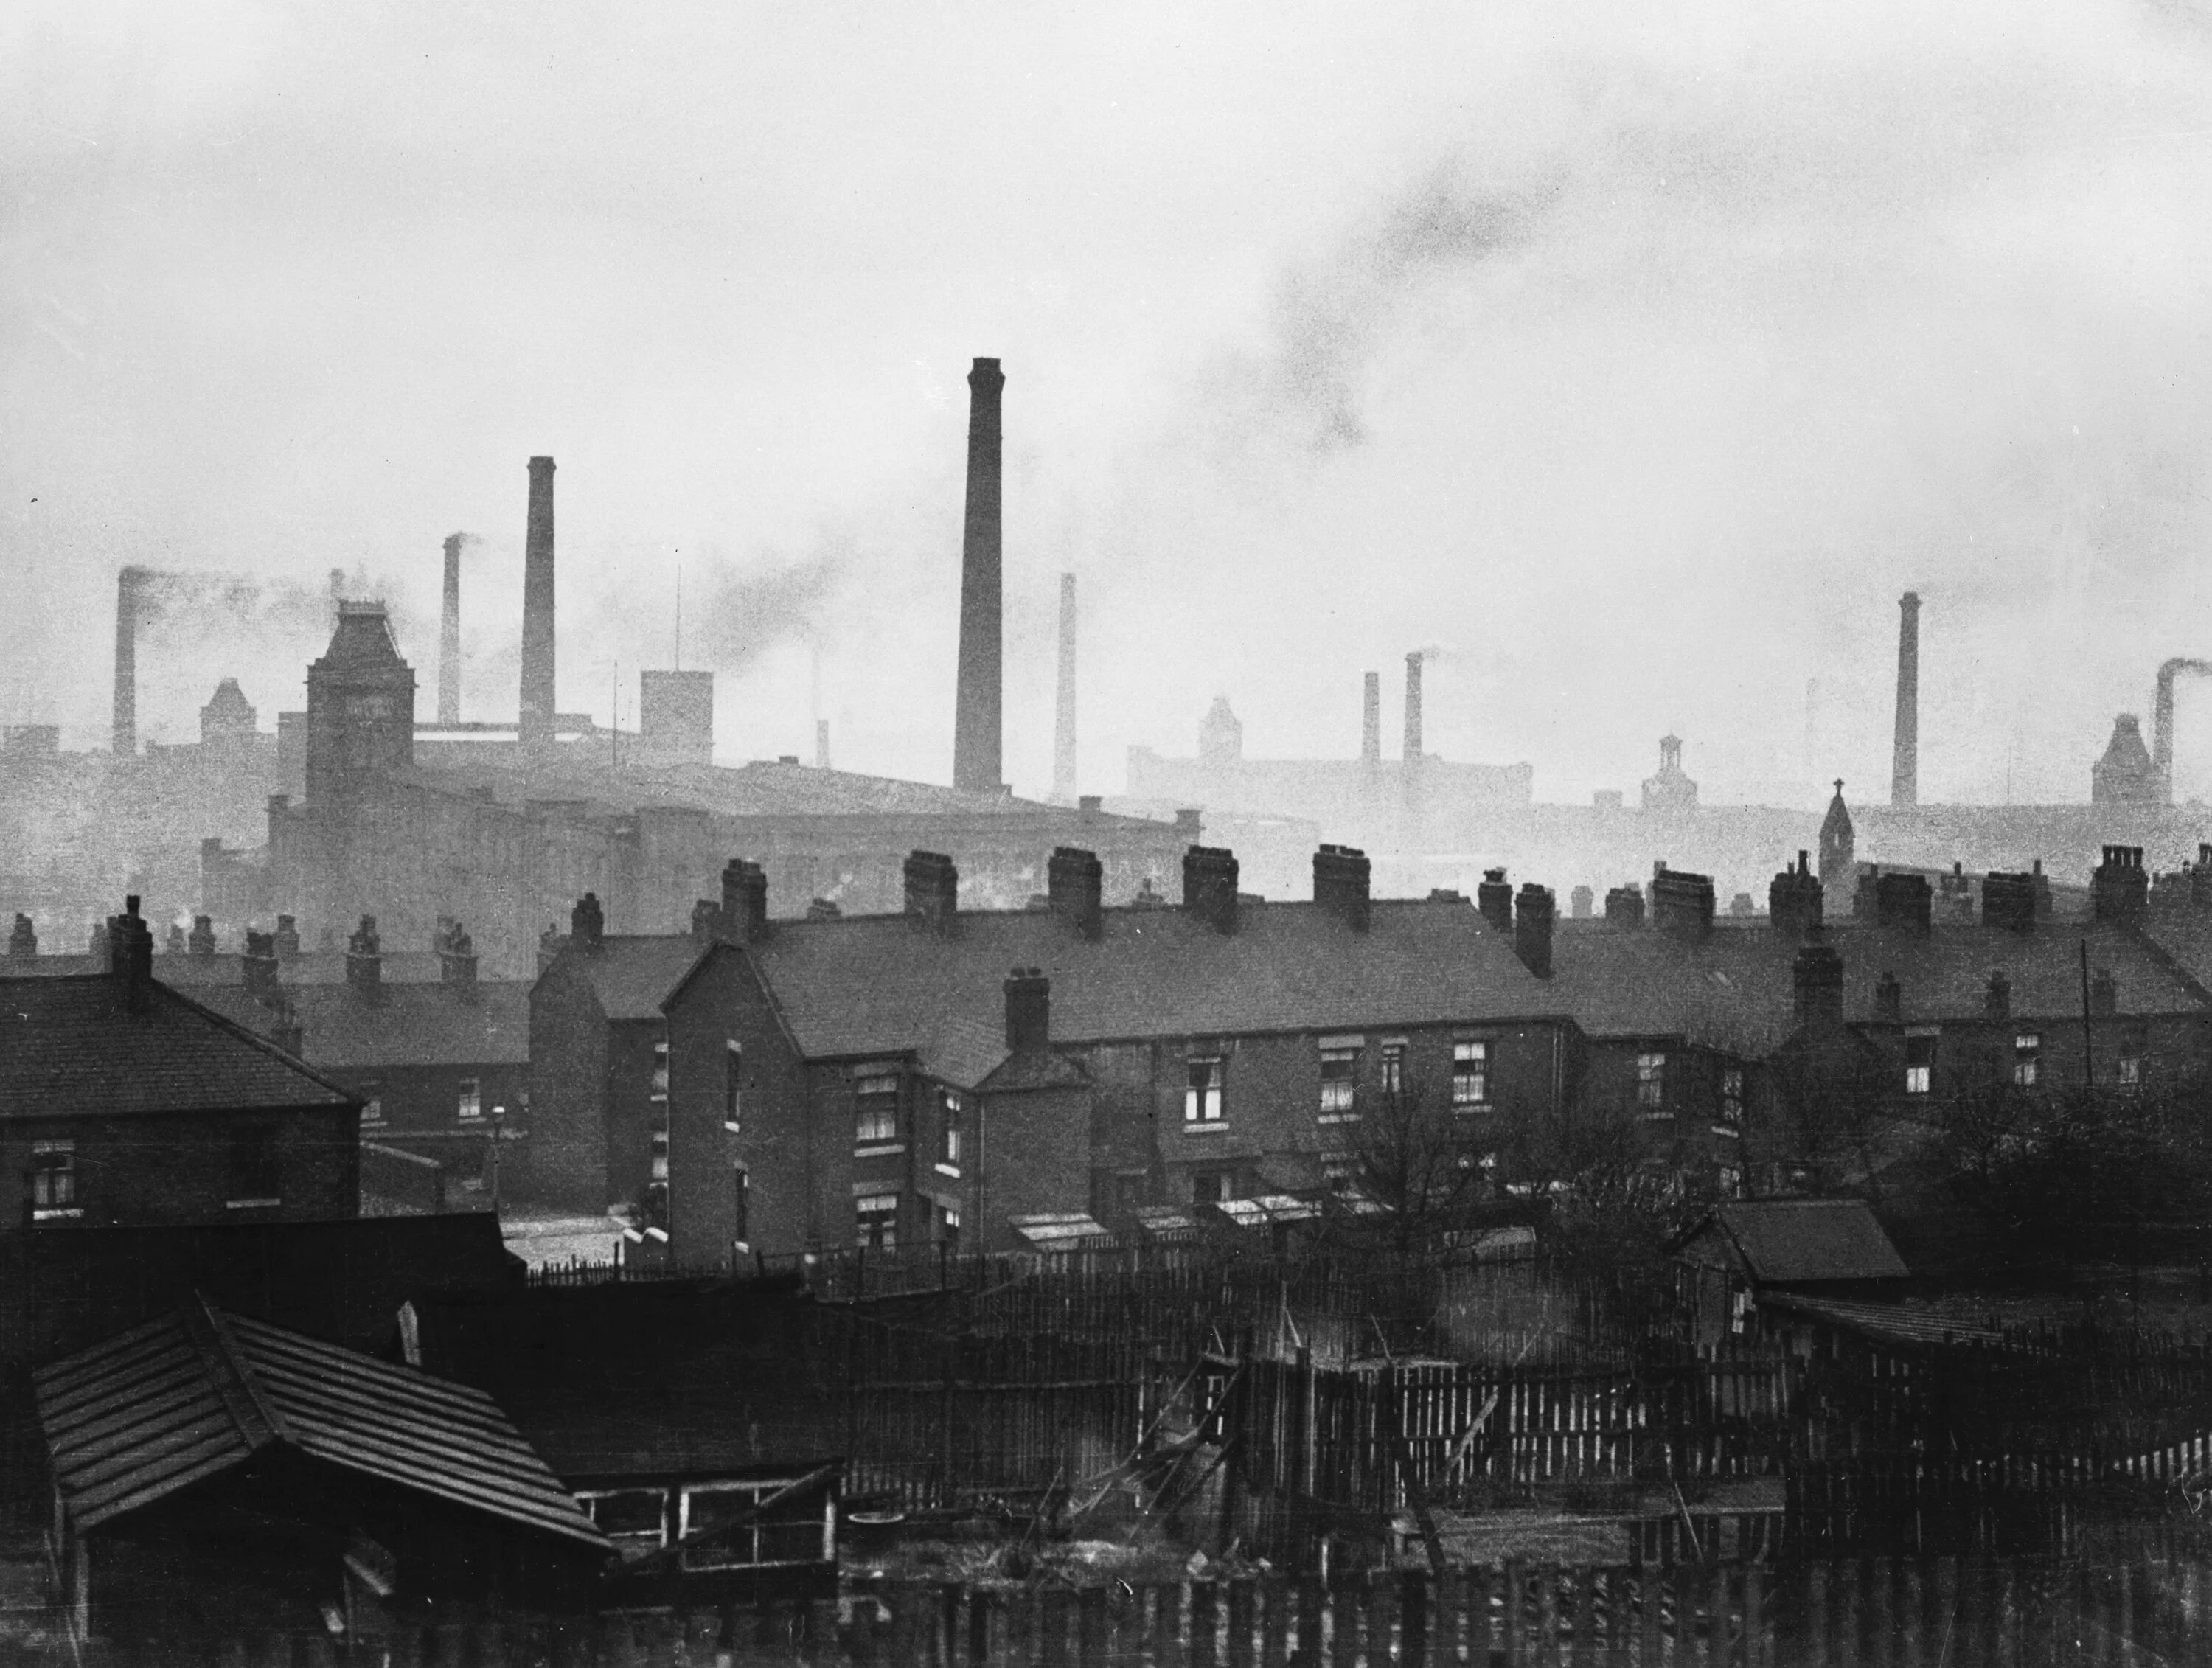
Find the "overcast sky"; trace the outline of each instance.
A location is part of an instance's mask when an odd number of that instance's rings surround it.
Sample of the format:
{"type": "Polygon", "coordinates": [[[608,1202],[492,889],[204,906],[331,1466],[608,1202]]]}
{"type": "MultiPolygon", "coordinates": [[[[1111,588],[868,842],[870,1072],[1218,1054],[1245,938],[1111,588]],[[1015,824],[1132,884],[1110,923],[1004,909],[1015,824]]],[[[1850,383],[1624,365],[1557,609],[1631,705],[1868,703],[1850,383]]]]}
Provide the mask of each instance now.
{"type": "MultiPolygon", "coordinates": [[[[1898,593],[1923,594],[1923,799],[2080,799],[2118,709],[2147,712],[2157,661],[2212,647],[2212,26],[2197,3],[1235,5],[117,5],[18,3],[0,10],[0,716],[105,739],[116,568],[248,575],[261,585],[247,628],[180,601],[141,649],[146,728],[181,740],[217,674],[236,674],[264,716],[296,704],[327,570],[392,600],[431,712],[441,539],[465,529],[469,716],[513,713],[527,457],[558,459],[562,707],[633,717],[637,665],[670,663],[682,569],[687,664],[715,666],[724,758],[809,752],[817,700],[841,765],[948,778],[968,362],[998,355],[1006,371],[1007,770],[1024,792],[1048,778],[1057,574],[1080,575],[1084,788],[1118,792],[1129,743],[1186,753],[1210,698],[1230,697],[1256,755],[1352,753],[1363,670],[1382,668],[1392,740],[1404,653],[1430,645],[1429,746],[1451,758],[1532,762],[1540,799],[1634,785],[1670,727],[1709,785],[1838,776],[1884,792],[1898,593]]],[[[2179,788],[2212,794],[2212,687],[2183,695],[2179,788]]]]}

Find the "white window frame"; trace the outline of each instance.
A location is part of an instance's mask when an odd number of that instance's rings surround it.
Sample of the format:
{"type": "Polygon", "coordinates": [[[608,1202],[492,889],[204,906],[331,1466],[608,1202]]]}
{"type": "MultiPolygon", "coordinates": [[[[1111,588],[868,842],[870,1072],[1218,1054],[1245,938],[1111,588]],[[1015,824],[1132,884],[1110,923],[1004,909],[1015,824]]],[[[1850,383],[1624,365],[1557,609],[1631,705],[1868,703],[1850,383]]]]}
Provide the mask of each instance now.
{"type": "Polygon", "coordinates": [[[1716,1133],[1728,1138],[1741,1140],[1745,1115],[1746,1096],[1746,1073],[1743,1066],[1724,1063],[1720,1067],[1719,1117],[1714,1127],[1716,1133]]]}
{"type": "Polygon", "coordinates": [[[1917,1099],[1932,1093],[1934,1057],[1936,1054],[1937,1032],[1931,1028],[1911,1028],[1905,1032],[1905,1093],[1917,1099]],[[1917,1044],[1924,1050],[1927,1057],[1917,1062],[1911,1057],[1917,1044]]]}
{"type": "Polygon", "coordinates": [[[855,1245],[861,1249],[896,1251],[901,1198],[896,1191],[888,1191],[856,1195],[854,1200],[855,1245]],[[872,1240],[866,1231],[870,1221],[880,1219],[884,1229],[879,1244],[872,1240]]]}
{"type": "Polygon", "coordinates": [[[83,1214],[77,1190],[76,1148],[73,1138],[33,1141],[32,1172],[32,1216],[33,1221],[80,1219],[83,1214]],[[58,1158],[65,1162],[42,1164],[40,1160],[58,1158]],[[59,1178],[63,1185],[56,1190],[52,1178],[59,1178]],[[44,1203],[39,1202],[41,1191],[48,1195],[44,1203]]]}
{"type": "Polygon", "coordinates": [[[857,1157],[903,1151],[899,1132],[900,1081],[896,1071],[883,1070],[857,1074],[854,1081],[854,1148],[857,1157]]]}
{"type": "Polygon", "coordinates": [[[2039,1087],[2040,1081],[2041,1037],[2039,1032],[2015,1032],[2013,1057],[2012,1081],[2014,1087],[2026,1089],[2039,1087]]]}
{"type": "Polygon", "coordinates": [[[603,1532],[616,1546],[662,1546],[667,1543],[671,1489],[666,1487],[643,1486],[578,1491],[576,1499],[596,1525],[599,1521],[593,1507],[599,1501],[629,1495],[658,1495],[660,1506],[659,1524],[657,1531],[613,1531],[600,1525],[603,1532]]]}
{"type": "Polygon", "coordinates": [[[1333,1047],[1324,1044],[1320,1052],[1320,1074],[1319,1122],[1328,1123],[1352,1121],[1357,1118],[1357,1074],[1361,1050],[1358,1045],[1333,1047]]]}
{"type": "Polygon", "coordinates": [[[963,1148],[965,1106],[961,1096],[954,1091],[945,1089],[939,1093],[940,1132],[939,1156],[933,1166],[939,1173],[956,1178],[960,1177],[963,1148]]]}
{"type": "Polygon", "coordinates": [[[473,1123],[480,1121],[483,1116],[482,1081],[478,1077],[461,1080],[457,1098],[457,1116],[460,1122],[473,1123]]]}
{"type": "Polygon", "coordinates": [[[1455,1039],[1453,1047],[1452,1104],[1455,1110],[1481,1110],[1490,1104],[1489,1040],[1476,1038],[1455,1039]]]}
{"type": "Polygon", "coordinates": [[[364,1129],[373,1130],[385,1129],[386,1123],[380,1097],[371,1097],[364,1101],[359,1117],[360,1125],[364,1129]]]}
{"type": "Polygon", "coordinates": [[[743,1052],[740,1042],[735,1038],[726,1038],[724,1058],[725,1074],[723,1087],[723,1126],[729,1134],[743,1134],[743,1096],[742,1076],[743,1052]]]}
{"type": "MultiPolygon", "coordinates": [[[[826,1491],[822,1507],[820,1553],[817,1557],[769,1560],[758,1556],[761,1533],[769,1528],[799,1528],[796,1519],[768,1525],[757,1520],[743,1531],[735,1531],[714,1546],[687,1549],[681,1555],[684,1569],[695,1571],[802,1567],[836,1560],[836,1505],[826,1491]],[[740,1546],[749,1547],[755,1555],[747,1558],[726,1555],[740,1546]]],[[[793,1477],[773,1478],[682,1485],[678,1490],[677,1532],[679,1540],[693,1532],[692,1502],[697,1496],[727,1494],[749,1494],[755,1504],[799,1479],[793,1477]]]]}
{"type": "Polygon", "coordinates": [[[1638,1050],[1636,1058],[1636,1103],[1641,1116],[1645,1118],[1663,1118],[1670,1116],[1666,1097],[1668,1056],[1664,1050],[1638,1050]]]}
{"type": "Polygon", "coordinates": [[[1184,1093],[1184,1120],[1186,1128],[1211,1129],[1224,1124],[1224,1057],[1215,1055],[1187,1056],[1186,1062],[1186,1084],[1184,1093]],[[1202,1085],[1196,1080],[1200,1068],[1209,1068],[1208,1081],[1202,1085]]]}

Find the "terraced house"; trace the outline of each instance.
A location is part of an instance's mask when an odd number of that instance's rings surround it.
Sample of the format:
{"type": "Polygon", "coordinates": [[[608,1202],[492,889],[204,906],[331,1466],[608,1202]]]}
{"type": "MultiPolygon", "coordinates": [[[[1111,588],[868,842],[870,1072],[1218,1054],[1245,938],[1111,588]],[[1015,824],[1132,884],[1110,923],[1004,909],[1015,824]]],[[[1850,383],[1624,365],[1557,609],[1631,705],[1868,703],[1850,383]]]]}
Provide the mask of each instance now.
{"type": "MultiPolygon", "coordinates": [[[[1219,1202],[1342,1179],[1379,1105],[1410,1096],[1463,1123],[1473,1152],[1516,1121],[1548,1116],[1579,1068],[1578,1039],[1513,942],[1455,893],[1405,902],[1370,898],[1365,856],[1334,847],[1316,855],[1311,901],[1262,902],[1239,895],[1232,854],[1194,846],[1184,855],[1181,907],[1102,907],[1098,860],[1065,848],[1050,860],[1048,909],[966,913],[950,860],[919,851],[906,862],[906,910],[893,916],[769,922],[759,869],[732,865],[719,939],[665,1002],[669,1054],[668,1222],[673,1255],[686,1265],[851,1245],[1013,1247],[1070,1224],[1124,1227],[1146,1208],[1219,1202]]],[[[1549,931],[1549,896],[1528,887],[1530,922],[1549,931]]]]}

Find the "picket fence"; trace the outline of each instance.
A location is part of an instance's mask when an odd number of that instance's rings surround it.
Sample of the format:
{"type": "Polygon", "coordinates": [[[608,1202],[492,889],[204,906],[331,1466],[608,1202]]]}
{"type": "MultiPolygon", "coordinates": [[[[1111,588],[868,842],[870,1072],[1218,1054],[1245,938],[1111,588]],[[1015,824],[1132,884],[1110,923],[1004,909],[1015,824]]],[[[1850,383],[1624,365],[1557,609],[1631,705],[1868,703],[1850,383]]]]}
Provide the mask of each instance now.
{"type": "Polygon", "coordinates": [[[410,1629],[350,1647],[325,1635],[178,1638],[137,1652],[95,1641],[82,1656],[88,1668],[203,1661],[246,1668],[321,1668],[372,1662],[382,1668],[2062,1668],[2062,1665],[2204,1661],[2212,1647],[2212,1575],[2195,1561],[2138,1560],[2113,1568],[2012,1561],[1874,1559],[1766,1568],[1754,1563],[1657,1568],[1522,1566],[1359,1575],[1328,1583],[1270,1579],[997,1589],[916,1583],[852,1586],[843,1599],[780,1607],[616,1613],[562,1621],[510,1619],[410,1629]]]}

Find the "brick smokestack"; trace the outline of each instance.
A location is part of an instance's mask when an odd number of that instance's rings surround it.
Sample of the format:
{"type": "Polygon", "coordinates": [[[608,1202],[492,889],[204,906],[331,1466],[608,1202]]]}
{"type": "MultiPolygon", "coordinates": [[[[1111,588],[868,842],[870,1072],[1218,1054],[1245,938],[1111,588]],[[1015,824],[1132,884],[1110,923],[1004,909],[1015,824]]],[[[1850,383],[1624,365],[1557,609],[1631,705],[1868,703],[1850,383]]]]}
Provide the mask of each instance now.
{"type": "Polygon", "coordinates": [[[1057,697],[1052,798],[1060,804],[1073,801],[1077,792],[1076,656],[1077,651],[1076,576],[1069,572],[1061,575],[1057,697]]]}
{"type": "Polygon", "coordinates": [[[1417,766],[1423,755],[1422,703],[1422,652],[1416,651],[1406,656],[1404,724],[1402,749],[1404,764],[1409,773],[1417,766]]]}
{"type": "Polygon", "coordinates": [[[1917,803],[1917,626],[1920,600],[1916,592],[1907,592],[1901,597],[1894,730],[1892,805],[1910,807],[1917,803]]]}
{"type": "Polygon", "coordinates": [[[144,569],[127,566],[119,571],[114,667],[112,751],[118,755],[129,756],[137,753],[135,649],[137,632],[138,589],[145,575],[144,569]]]}
{"type": "Polygon", "coordinates": [[[555,460],[541,455],[530,459],[519,729],[519,740],[526,745],[550,744],[554,735],[556,694],[556,617],[554,490],[555,460]]]}
{"type": "Polygon", "coordinates": [[[956,709],[953,786],[963,790],[996,794],[1002,782],[1001,423],[1000,397],[1005,380],[996,358],[976,358],[968,379],[971,394],[956,709]]]}
{"type": "Polygon", "coordinates": [[[1361,758],[1364,764],[1371,773],[1379,764],[1381,756],[1380,727],[1380,697],[1379,673],[1370,671],[1364,673],[1364,683],[1361,758]]]}
{"type": "Polygon", "coordinates": [[[443,600],[438,685],[438,722],[446,727],[459,723],[459,639],[460,553],[467,535],[458,533],[448,535],[444,541],[443,600]]]}

